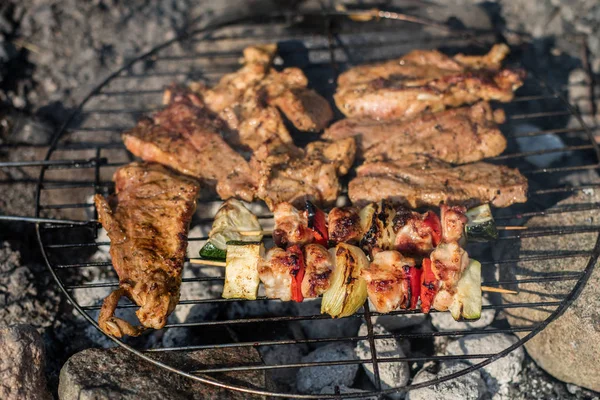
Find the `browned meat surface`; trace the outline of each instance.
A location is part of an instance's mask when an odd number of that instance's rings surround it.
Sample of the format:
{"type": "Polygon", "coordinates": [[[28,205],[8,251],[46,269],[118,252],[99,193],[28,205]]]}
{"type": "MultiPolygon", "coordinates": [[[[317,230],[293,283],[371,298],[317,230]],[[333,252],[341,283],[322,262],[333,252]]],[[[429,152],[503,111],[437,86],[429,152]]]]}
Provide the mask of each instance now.
{"type": "Polygon", "coordinates": [[[506,207],[512,204],[526,201],[527,181],[516,169],[481,162],[454,167],[448,164],[431,160],[427,161],[421,159],[415,162],[407,157],[406,159],[386,162],[366,163],[357,168],[357,176],[349,184],[349,197],[354,204],[363,204],[388,199],[416,208],[422,206],[438,206],[443,203],[448,204],[474,205],[488,202],[497,207],[506,207]]]}
{"type": "Polygon", "coordinates": [[[178,302],[182,271],[186,250],[189,224],[195,209],[195,201],[200,188],[194,180],[174,173],[157,164],[132,163],[117,170],[114,176],[116,193],[107,199],[100,195],[96,195],[95,202],[100,221],[107,232],[111,242],[110,251],[113,265],[119,277],[120,287],[105,299],[99,317],[99,325],[107,333],[117,337],[125,335],[137,336],[146,328],[160,329],[165,325],[167,318],[178,302]],[[136,314],[142,326],[137,328],[113,314],[121,296],[126,296],[140,307],[136,314]]]}
{"type": "Polygon", "coordinates": [[[506,147],[506,140],[495,123],[504,122],[504,113],[500,110],[493,112],[487,102],[480,102],[474,105],[432,113],[428,113],[408,118],[381,121],[365,118],[350,118],[339,121],[325,131],[323,138],[333,140],[352,136],[356,138],[360,153],[368,160],[391,160],[403,157],[407,154],[416,153],[424,154],[447,162],[459,164],[473,162],[502,153],[506,147]]]}
{"type": "Polygon", "coordinates": [[[415,265],[414,259],[405,257],[400,253],[396,251],[383,251],[374,255],[373,260],[368,268],[361,270],[361,275],[367,283],[367,292],[370,300],[378,312],[383,313],[388,313],[400,307],[405,308],[409,308],[410,304],[410,295],[409,282],[406,278],[408,268],[415,265]]]}
{"type": "Polygon", "coordinates": [[[442,240],[445,242],[457,242],[463,237],[465,225],[468,221],[466,215],[466,208],[462,206],[452,206],[442,205],[440,208],[440,215],[442,231],[442,240]]]}
{"type": "Polygon", "coordinates": [[[502,44],[493,47],[488,54],[480,57],[459,55],[451,58],[437,51],[413,51],[400,58],[380,63],[355,67],[344,73],[338,78],[338,88],[334,97],[337,106],[347,117],[368,117],[376,119],[396,119],[418,114],[427,111],[440,111],[447,107],[454,107],[482,100],[510,101],[513,97],[513,91],[522,85],[523,72],[504,69],[500,69],[500,63],[508,52],[508,47],[502,44]]]}
{"type": "Polygon", "coordinates": [[[314,298],[324,293],[330,286],[330,276],[335,266],[334,257],[330,254],[326,248],[318,244],[313,243],[305,246],[303,250],[305,263],[305,273],[301,285],[301,289],[303,297],[308,298],[314,298]]]}
{"type": "Polygon", "coordinates": [[[237,197],[249,201],[253,200],[256,184],[255,177],[246,160],[229,146],[218,133],[225,128],[221,120],[210,113],[194,95],[180,99],[176,97],[172,103],[163,110],[155,114],[152,120],[147,119],[140,121],[136,127],[123,134],[123,140],[128,150],[146,161],[157,162],[170,167],[184,174],[191,176],[216,187],[217,191],[221,198],[237,197]],[[196,100],[191,102],[190,97],[196,100]]]}
{"type": "Polygon", "coordinates": [[[300,211],[287,202],[283,202],[276,205],[273,210],[274,218],[274,223],[273,238],[276,246],[284,248],[291,245],[303,245],[313,242],[313,231],[308,226],[308,217],[306,211],[300,211]]]}
{"type": "Polygon", "coordinates": [[[251,164],[259,173],[257,197],[264,200],[271,210],[277,203],[288,202],[301,208],[307,200],[319,205],[325,206],[333,204],[336,200],[340,191],[339,175],[348,171],[346,166],[353,164],[355,148],[352,137],[347,140],[322,145],[317,143],[305,151],[297,148],[294,154],[287,153],[269,154],[268,150],[259,149],[254,155],[251,164]]]}
{"type": "Polygon", "coordinates": [[[347,243],[354,244],[359,242],[362,237],[362,231],[360,221],[359,210],[354,207],[335,207],[328,213],[328,232],[329,240],[335,243],[347,243]]]}
{"type": "Polygon", "coordinates": [[[295,127],[301,131],[309,131],[316,132],[320,131],[326,127],[333,117],[333,112],[327,100],[325,99],[312,89],[308,89],[304,88],[292,88],[287,90],[280,95],[270,100],[270,103],[278,107],[281,112],[286,116],[295,127]]]}
{"type": "Polygon", "coordinates": [[[453,296],[456,290],[456,286],[458,281],[469,264],[469,258],[467,252],[460,247],[457,242],[441,243],[430,255],[432,270],[439,282],[439,291],[435,297],[433,307],[439,311],[446,311],[453,301],[453,296]]]}

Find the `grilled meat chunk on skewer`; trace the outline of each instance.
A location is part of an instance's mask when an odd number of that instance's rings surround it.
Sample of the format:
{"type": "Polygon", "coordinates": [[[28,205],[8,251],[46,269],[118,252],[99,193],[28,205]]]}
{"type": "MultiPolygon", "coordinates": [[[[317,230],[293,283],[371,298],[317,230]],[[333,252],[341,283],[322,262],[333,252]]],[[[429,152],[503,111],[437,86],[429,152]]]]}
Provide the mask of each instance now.
{"type": "Polygon", "coordinates": [[[199,186],[194,180],[177,174],[157,164],[132,163],[117,170],[114,176],[116,193],[107,199],[100,195],[94,197],[100,221],[107,232],[111,242],[110,251],[113,265],[119,277],[120,287],[105,298],[99,317],[99,325],[107,333],[117,337],[125,335],[136,336],[146,328],[160,329],[165,325],[168,316],[178,303],[182,272],[187,245],[187,237],[190,221],[194,212],[199,186]],[[142,326],[136,327],[113,315],[121,296],[125,296],[141,307],[136,313],[142,326]]]}
{"type": "Polygon", "coordinates": [[[500,44],[493,47],[488,54],[480,57],[459,55],[450,57],[435,50],[416,50],[394,60],[352,68],[338,77],[338,88],[334,98],[337,106],[347,117],[368,117],[376,119],[393,119],[419,114],[427,110],[433,112],[482,100],[497,100],[505,102],[512,100],[514,91],[523,84],[523,72],[504,69],[500,69],[500,63],[509,52],[507,45],[500,44]]]}
{"type": "Polygon", "coordinates": [[[349,184],[349,197],[353,203],[359,205],[384,199],[388,199],[414,208],[422,206],[438,206],[442,204],[458,204],[468,206],[476,204],[489,203],[497,207],[507,207],[514,203],[525,202],[528,184],[526,178],[515,169],[482,162],[454,167],[448,164],[432,160],[428,160],[418,156],[395,161],[366,163],[357,168],[357,176],[349,184]]]}
{"type": "Polygon", "coordinates": [[[186,96],[175,96],[173,102],[163,110],[156,113],[153,118],[140,121],[136,127],[123,134],[123,140],[128,150],[146,161],[158,162],[215,187],[220,198],[238,197],[247,201],[253,201],[256,184],[256,179],[247,162],[224,141],[218,132],[225,127],[221,120],[213,116],[197,96],[190,94],[186,96]]]}
{"type": "Polygon", "coordinates": [[[303,250],[306,269],[301,287],[302,295],[306,298],[314,298],[324,293],[330,286],[330,276],[335,266],[335,263],[331,254],[326,248],[318,244],[313,243],[305,246],[303,250]]]}
{"type": "Polygon", "coordinates": [[[462,206],[454,206],[440,205],[441,225],[442,230],[441,234],[443,242],[458,242],[463,238],[465,225],[468,221],[466,214],[466,207],[462,206]]]}
{"type": "Polygon", "coordinates": [[[328,219],[328,232],[329,240],[335,243],[344,243],[355,244],[359,242],[362,237],[362,231],[360,221],[359,210],[354,207],[335,207],[329,212],[328,219]]]}
{"type": "Polygon", "coordinates": [[[334,140],[352,136],[357,139],[358,153],[368,160],[393,160],[414,153],[424,154],[448,162],[458,164],[473,162],[502,153],[506,147],[506,140],[495,123],[504,122],[504,113],[500,110],[493,112],[487,102],[481,102],[474,105],[400,119],[379,121],[366,118],[348,118],[335,123],[324,132],[323,139],[334,140]]]}
{"type": "Polygon", "coordinates": [[[361,270],[361,275],[367,283],[367,292],[370,300],[378,312],[383,313],[387,313],[399,308],[409,308],[411,298],[410,287],[410,283],[408,278],[410,269],[415,267],[415,259],[403,257],[402,254],[396,251],[383,251],[376,254],[368,269],[361,270]]]}
{"type": "Polygon", "coordinates": [[[438,280],[438,290],[432,305],[437,311],[446,311],[453,301],[457,283],[465,270],[469,264],[469,258],[467,253],[455,242],[441,244],[430,254],[431,267],[435,276],[438,280]]]}
{"type": "Polygon", "coordinates": [[[274,223],[273,238],[276,246],[283,247],[296,244],[303,245],[313,242],[313,232],[308,226],[308,217],[306,211],[297,209],[289,203],[283,202],[276,205],[273,210],[274,218],[274,223]]]}

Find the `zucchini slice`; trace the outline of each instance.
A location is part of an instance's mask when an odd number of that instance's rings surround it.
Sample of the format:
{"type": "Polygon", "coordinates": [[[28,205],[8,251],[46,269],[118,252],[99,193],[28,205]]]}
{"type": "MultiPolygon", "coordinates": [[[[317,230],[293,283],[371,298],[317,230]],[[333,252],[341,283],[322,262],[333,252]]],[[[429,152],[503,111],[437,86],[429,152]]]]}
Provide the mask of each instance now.
{"type": "Polygon", "coordinates": [[[491,210],[489,204],[485,204],[480,206],[467,210],[466,214],[468,221],[465,227],[465,234],[467,241],[480,242],[486,242],[492,240],[496,240],[498,237],[498,233],[495,222],[492,216],[491,210]]]}
{"type": "Polygon", "coordinates": [[[471,259],[469,264],[462,275],[457,284],[456,290],[453,301],[449,308],[451,314],[455,320],[472,320],[479,319],[481,315],[482,305],[481,276],[481,265],[478,261],[471,259]]]}
{"type": "Polygon", "coordinates": [[[256,300],[260,280],[258,270],[258,264],[260,260],[264,255],[264,248],[263,243],[229,242],[227,250],[226,261],[225,280],[222,298],[239,298],[251,300],[256,300]]]}

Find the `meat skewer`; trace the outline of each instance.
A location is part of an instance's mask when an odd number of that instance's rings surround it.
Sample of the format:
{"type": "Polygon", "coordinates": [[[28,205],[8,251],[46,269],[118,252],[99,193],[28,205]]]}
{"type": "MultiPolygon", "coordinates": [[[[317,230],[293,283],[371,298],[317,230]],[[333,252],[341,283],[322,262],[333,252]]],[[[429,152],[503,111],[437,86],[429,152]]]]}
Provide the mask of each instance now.
{"type": "Polygon", "coordinates": [[[199,185],[193,180],[176,174],[157,164],[133,163],[116,170],[114,177],[116,193],[107,199],[99,194],[94,198],[100,221],[107,232],[111,242],[110,251],[113,265],[119,277],[119,287],[104,300],[99,317],[99,325],[104,332],[117,337],[125,335],[137,336],[146,328],[160,329],[166,324],[167,318],[178,302],[182,271],[185,258],[189,225],[196,206],[195,201],[199,192],[199,185]],[[136,314],[142,326],[137,327],[113,315],[121,296],[126,296],[140,307],[136,314]]]}

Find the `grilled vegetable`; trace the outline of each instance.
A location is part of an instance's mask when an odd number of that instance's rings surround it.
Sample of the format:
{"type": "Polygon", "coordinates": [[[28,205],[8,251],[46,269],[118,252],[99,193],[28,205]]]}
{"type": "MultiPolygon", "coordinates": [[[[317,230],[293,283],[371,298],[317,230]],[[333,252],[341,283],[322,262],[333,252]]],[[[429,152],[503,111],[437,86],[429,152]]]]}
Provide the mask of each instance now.
{"type": "Polygon", "coordinates": [[[328,235],[326,215],[322,210],[315,206],[312,202],[306,200],[306,204],[305,208],[308,216],[308,227],[313,231],[314,235],[314,242],[323,246],[328,246],[328,235]]]}
{"type": "Polygon", "coordinates": [[[360,248],[350,245],[344,243],[340,243],[330,251],[335,259],[335,268],[331,277],[330,288],[323,294],[321,309],[321,313],[326,313],[335,318],[339,318],[349,316],[355,313],[364,303],[367,297],[367,286],[365,281],[361,276],[360,271],[364,268],[368,268],[369,262],[367,258],[360,248]]]}
{"type": "Polygon", "coordinates": [[[423,222],[427,226],[431,229],[431,234],[433,246],[437,246],[440,242],[442,237],[442,228],[439,217],[432,211],[426,211],[423,222]]]}
{"type": "Polygon", "coordinates": [[[232,242],[228,242],[227,247],[225,280],[222,298],[240,298],[252,300],[256,299],[259,283],[258,265],[259,261],[264,255],[264,247],[262,243],[232,242]]]}
{"type": "Polygon", "coordinates": [[[292,267],[290,273],[292,277],[291,288],[291,299],[296,302],[302,302],[304,298],[301,289],[302,281],[304,277],[306,269],[302,250],[299,245],[295,245],[288,247],[287,252],[290,253],[290,257],[293,261],[292,267]]]}
{"type": "Polygon", "coordinates": [[[425,258],[422,263],[421,284],[420,297],[421,295],[421,309],[424,313],[428,313],[430,310],[434,299],[438,291],[439,286],[439,282],[434,273],[432,269],[432,264],[430,258],[425,258]]]}
{"type": "Polygon", "coordinates": [[[466,214],[468,221],[465,227],[465,234],[468,241],[483,242],[498,239],[498,232],[488,203],[480,206],[467,210],[466,214]]]}
{"type": "Polygon", "coordinates": [[[416,309],[420,297],[421,287],[421,279],[422,269],[415,266],[409,266],[407,276],[409,291],[410,289],[410,309],[412,310],[416,309]]]}
{"type": "Polygon", "coordinates": [[[262,240],[262,235],[250,236],[245,236],[240,234],[241,231],[261,231],[262,229],[256,216],[249,211],[239,200],[234,199],[230,199],[223,203],[215,216],[212,228],[209,234],[209,238],[207,242],[200,251],[200,256],[204,258],[222,260],[226,259],[227,247],[227,241],[233,241],[258,242],[262,240]]]}
{"type": "Polygon", "coordinates": [[[471,259],[469,264],[457,284],[453,302],[448,309],[455,320],[465,319],[468,320],[479,319],[481,314],[482,304],[481,279],[481,264],[477,261],[471,259]]]}

